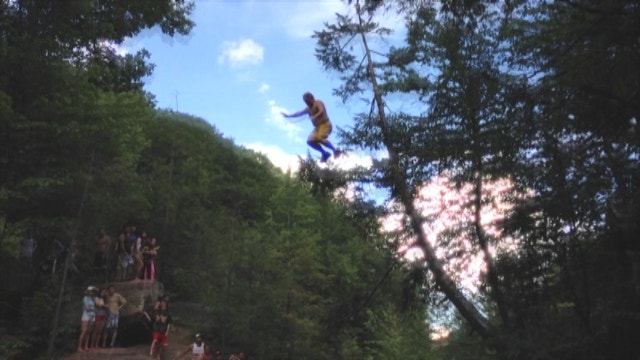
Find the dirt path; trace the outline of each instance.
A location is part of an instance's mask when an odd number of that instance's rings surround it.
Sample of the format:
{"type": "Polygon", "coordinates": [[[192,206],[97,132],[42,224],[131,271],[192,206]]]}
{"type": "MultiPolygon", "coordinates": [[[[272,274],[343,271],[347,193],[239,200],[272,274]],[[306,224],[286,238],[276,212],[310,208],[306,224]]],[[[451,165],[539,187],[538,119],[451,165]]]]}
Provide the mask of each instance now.
{"type": "MultiPolygon", "coordinates": [[[[150,342],[149,344],[139,345],[123,348],[113,348],[99,349],[86,352],[80,352],[63,357],[62,360],[105,360],[112,359],[135,360],[149,360],[150,358],[148,354],[150,342]]],[[[180,326],[174,326],[169,337],[169,344],[163,357],[163,360],[171,360],[191,343],[190,333],[180,326]]]]}

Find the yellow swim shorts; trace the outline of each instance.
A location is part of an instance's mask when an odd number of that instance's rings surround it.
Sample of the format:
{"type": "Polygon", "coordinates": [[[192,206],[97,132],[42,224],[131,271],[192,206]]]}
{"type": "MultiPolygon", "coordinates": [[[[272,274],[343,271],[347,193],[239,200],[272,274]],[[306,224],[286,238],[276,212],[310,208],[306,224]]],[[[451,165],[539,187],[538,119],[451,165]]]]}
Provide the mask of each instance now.
{"type": "Polygon", "coordinates": [[[331,133],[332,131],[332,125],[330,121],[327,121],[323,123],[316,126],[310,135],[310,139],[318,141],[319,140],[326,140],[331,133]]]}

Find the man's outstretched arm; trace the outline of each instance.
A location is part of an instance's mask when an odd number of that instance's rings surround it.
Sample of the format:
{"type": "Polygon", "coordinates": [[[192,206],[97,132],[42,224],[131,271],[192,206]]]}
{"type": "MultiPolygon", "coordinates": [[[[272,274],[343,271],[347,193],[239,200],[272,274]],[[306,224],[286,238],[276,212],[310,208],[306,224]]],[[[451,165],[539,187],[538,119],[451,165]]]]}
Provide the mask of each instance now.
{"type": "Polygon", "coordinates": [[[308,114],[308,108],[304,108],[306,109],[299,111],[292,114],[287,114],[283,112],[280,113],[286,118],[288,118],[299,117],[308,114]]]}

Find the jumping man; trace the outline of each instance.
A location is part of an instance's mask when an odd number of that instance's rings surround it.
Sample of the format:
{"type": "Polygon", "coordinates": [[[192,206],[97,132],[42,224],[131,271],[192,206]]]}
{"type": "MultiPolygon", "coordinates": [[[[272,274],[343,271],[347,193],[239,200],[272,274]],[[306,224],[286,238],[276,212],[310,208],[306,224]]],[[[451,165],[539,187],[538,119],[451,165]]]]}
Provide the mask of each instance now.
{"type": "Polygon", "coordinates": [[[334,147],[328,139],[328,137],[331,133],[332,129],[332,125],[327,114],[325,106],[323,102],[314,98],[314,97],[310,92],[306,92],[303,96],[303,100],[307,106],[305,109],[292,114],[288,114],[282,113],[283,116],[287,118],[299,117],[306,114],[309,116],[314,128],[308,138],[307,143],[310,147],[320,152],[321,154],[321,161],[326,162],[332,154],[323,149],[323,146],[333,151],[333,154],[336,158],[340,156],[342,152],[334,147]]]}

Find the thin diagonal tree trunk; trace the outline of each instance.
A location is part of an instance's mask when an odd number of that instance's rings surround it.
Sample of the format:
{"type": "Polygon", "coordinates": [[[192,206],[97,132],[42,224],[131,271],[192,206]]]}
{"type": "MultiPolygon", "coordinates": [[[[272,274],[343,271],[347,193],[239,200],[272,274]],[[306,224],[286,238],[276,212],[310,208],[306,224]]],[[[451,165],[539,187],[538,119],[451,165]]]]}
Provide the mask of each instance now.
{"type": "Polygon", "coordinates": [[[445,270],[442,262],[438,257],[434,248],[428,241],[420,216],[415,208],[412,195],[403,174],[400,164],[400,159],[393,142],[392,136],[386,116],[381,92],[379,88],[374,70],[374,64],[363,26],[362,14],[357,5],[357,12],[359,27],[359,32],[366,55],[367,65],[367,73],[373,90],[374,100],[377,107],[377,120],[383,136],[383,142],[388,151],[390,168],[393,185],[404,207],[405,213],[409,218],[411,227],[417,239],[417,244],[423,251],[426,257],[427,265],[440,289],[472,327],[476,331],[484,338],[491,338],[494,334],[486,316],[482,314],[476,306],[465,296],[445,270]]]}
{"type": "Polygon", "coordinates": [[[63,274],[60,286],[51,332],[50,332],[46,356],[48,359],[52,359],[59,325],[60,315],[62,307],[63,298],[71,260],[72,252],[77,243],[77,238],[81,223],[84,207],[88,194],[89,185],[93,176],[95,155],[95,148],[91,155],[89,169],[85,182],[80,202],[76,219],[76,224],[70,244],[68,247],[63,269],[63,274]]]}

